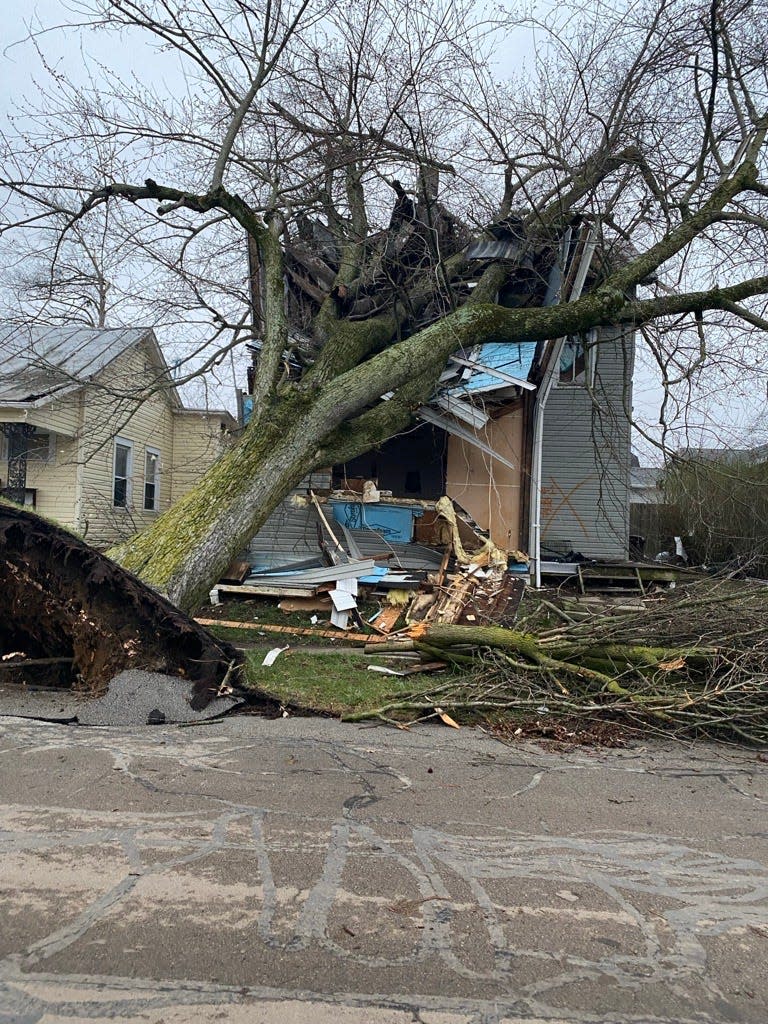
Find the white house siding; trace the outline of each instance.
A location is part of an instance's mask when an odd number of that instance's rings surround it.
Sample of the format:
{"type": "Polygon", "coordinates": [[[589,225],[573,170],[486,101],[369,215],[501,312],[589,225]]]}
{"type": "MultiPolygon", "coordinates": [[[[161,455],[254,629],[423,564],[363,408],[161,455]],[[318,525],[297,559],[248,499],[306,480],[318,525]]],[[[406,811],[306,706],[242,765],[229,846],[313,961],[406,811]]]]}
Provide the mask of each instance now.
{"type": "Polygon", "coordinates": [[[626,558],[628,553],[629,507],[630,427],[624,409],[631,406],[631,384],[633,364],[633,341],[631,333],[605,329],[597,339],[594,387],[557,384],[550,393],[544,417],[542,468],[542,558],[547,559],[551,548],[563,554],[570,548],[588,557],[626,558]]]}
{"type": "Polygon", "coordinates": [[[153,522],[171,503],[171,474],[173,458],[173,417],[171,392],[160,386],[142,402],[121,396],[135,394],[140,388],[156,386],[159,371],[150,347],[142,344],[128,350],[99,374],[98,384],[88,387],[79,439],[78,461],[81,490],[75,526],[94,546],[105,546],[134,533],[153,522]],[[133,455],[128,508],[113,507],[114,440],[116,436],[131,442],[133,455]],[[147,446],[160,451],[159,511],[143,511],[145,456],[147,446]]]}
{"type": "MultiPolygon", "coordinates": [[[[48,459],[43,461],[32,458],[27,461],[26,487],[36,490],[36,510],[42,514],[70,526],[75,524],[76,486],[75,466],[77,458],[77,442],[80,414],[80,403],[77,395],[70,395],[44,406],[33,408],[2,409],[0,420],[8,422],[25,422],[51,434],[52,438],[48,459]]],[[[0,477],[4,485],[8,478],[8,461],[3,458],[0,462],[0,477]]]]}

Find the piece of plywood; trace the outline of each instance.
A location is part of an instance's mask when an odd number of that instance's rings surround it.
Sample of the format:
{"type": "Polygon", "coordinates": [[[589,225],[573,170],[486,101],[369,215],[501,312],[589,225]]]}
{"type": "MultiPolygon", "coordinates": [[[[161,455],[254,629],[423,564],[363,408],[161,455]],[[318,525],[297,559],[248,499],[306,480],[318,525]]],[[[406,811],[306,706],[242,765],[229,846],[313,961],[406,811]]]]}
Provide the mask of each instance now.
{"type": "Polygon", "coordinates": [[[402,613],[402,608],[398,606],[389,606],[384,608],[371,625],[378,631],[384,634],[390,633],[396,624],[402,613]]]}

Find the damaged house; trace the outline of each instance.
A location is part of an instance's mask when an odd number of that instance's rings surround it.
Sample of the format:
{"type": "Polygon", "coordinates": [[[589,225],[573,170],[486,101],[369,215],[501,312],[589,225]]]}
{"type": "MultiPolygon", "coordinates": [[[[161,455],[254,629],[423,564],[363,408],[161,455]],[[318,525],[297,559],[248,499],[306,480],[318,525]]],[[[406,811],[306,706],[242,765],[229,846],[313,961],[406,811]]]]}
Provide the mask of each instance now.
{"type": "Polygon", "coordinates": [[[80,326],[8,326],[0,326],[0,494],[73,528],[96,547],[106,547],[142,529],[191,488],[220,453],[230,430],[237,426],[229,412],[185,408],[175,387],[153,331],[145,328],[91,328],[80,326]]]}
{"type": "MultiPolygon", "coordinates": [[[[302,496],[310,489],[328,496],[331,512],[347,549],[358,556],[390,553],[389,569],[435,568],[441,556],[427,549],[437,541],[434,503],[445,494],[473,525],[522,568],[528,561],[534,581],[548,561],[579,558],[621,560],[628,557],[631,382],[635,341],[631,326],[607,325],[582,335],[537,343],[488,343],[453,353],[428,404],[420,407],[413,428],[347,463],[313,474],[278,508],[252,542],[246,558],[257,571],[270,572],[280,565],[294,565],[317,554],[317,525],[302,496]]],[[[599,281],[608,261],[596,227],[576,217],[560,237],[558,247],[531,245],[515,218],[508,218],[477,241],[466,240],[466,272],[461,286],[467,294],[489,262],[502,260],[514,270],[497,299],[512,307],[573,301],[599,281]]],[[[333,265],[333,242],[318,223],[305,228],[314,245],[311,259],[307,240],[288,250],[289,296],[299,349],[303,311],[320,293],[309,279],[323,261],[333,265]]],[[[243,398],[244,420],[248,419],[248,397],[243,398]]]]}

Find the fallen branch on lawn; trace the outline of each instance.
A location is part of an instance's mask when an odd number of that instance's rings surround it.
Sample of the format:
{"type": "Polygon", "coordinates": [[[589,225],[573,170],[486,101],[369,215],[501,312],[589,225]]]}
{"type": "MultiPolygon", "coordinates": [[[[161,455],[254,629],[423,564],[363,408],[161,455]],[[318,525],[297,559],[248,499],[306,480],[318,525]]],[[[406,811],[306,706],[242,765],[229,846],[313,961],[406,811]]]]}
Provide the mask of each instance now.
{"type": "Polygon", "coordinates": [[[760,744],[768,741],[768,587],[761,583],[707,581],[652,600],[645,609],[569,622],[535,633],[496,627],[417,623],[408,631],[416,649],[429,658],[440,657],[462,671],[439,687],[403,695],[366,715],[388,719],[394,714],[430,715],[436,704],[452,711],[471,711],[590,719],[610,717],[638,729],[693,734],[702,733],[760,744]]]}

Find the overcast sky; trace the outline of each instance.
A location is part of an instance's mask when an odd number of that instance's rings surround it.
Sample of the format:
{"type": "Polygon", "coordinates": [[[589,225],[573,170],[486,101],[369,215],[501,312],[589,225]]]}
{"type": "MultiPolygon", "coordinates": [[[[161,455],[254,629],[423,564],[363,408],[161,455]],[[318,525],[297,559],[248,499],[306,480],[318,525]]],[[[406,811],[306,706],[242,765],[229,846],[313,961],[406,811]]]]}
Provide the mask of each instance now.
{"type": "MultiPolygon", "coordinates": [[[[184,86],[179,62],[171,55],[158,56],[144,36],[137,32],[125,32],[118,46],[113,34],[86,32],[55,27],[73,19],[66,9],[66,0],[10,0],[1,20],[2,48],[0,55],[0,119],[18,112],[20,96],[36,94],[35,80],[46,80],[34,43],[24,38],[32,31],[49,30],[37,40],[52,68],[77,82],[85,81],[84,67],[105,64],[125,77],[137,72],[144,81],[151,79],[159,86],[162,82],[172,93],[184,86]]],[[[731,432],[735,443],[764,442],[768,434],[768,417],[763,384],[752,388],[748,379],[729,389],[722,389],[702,398],[702,409],[710,408],[709,418],[703,410],[698,419],[698,427],[689,439],[691,444],[714,444],[731,432]]],[[[634,401],[636,413],[648,421],[654,421],[661,396],[661,390],[649,368],[641,367],[635,378],[634,401]]],[[[508,41],[500,55],[499,69],[503,74],[504,64],[518,64],[532,52],[530,31],[522,31],[508,41]]],[[[234,405],[231,368],[222,372],[223,388],[215,388],[211,396],[212,404],[234,405]]],[[[638,437],[636,446],[641,452],[649,449],[638,437]]],[[[202,392],[198,391],[193,400],[199,403],[202,392]]]]}

